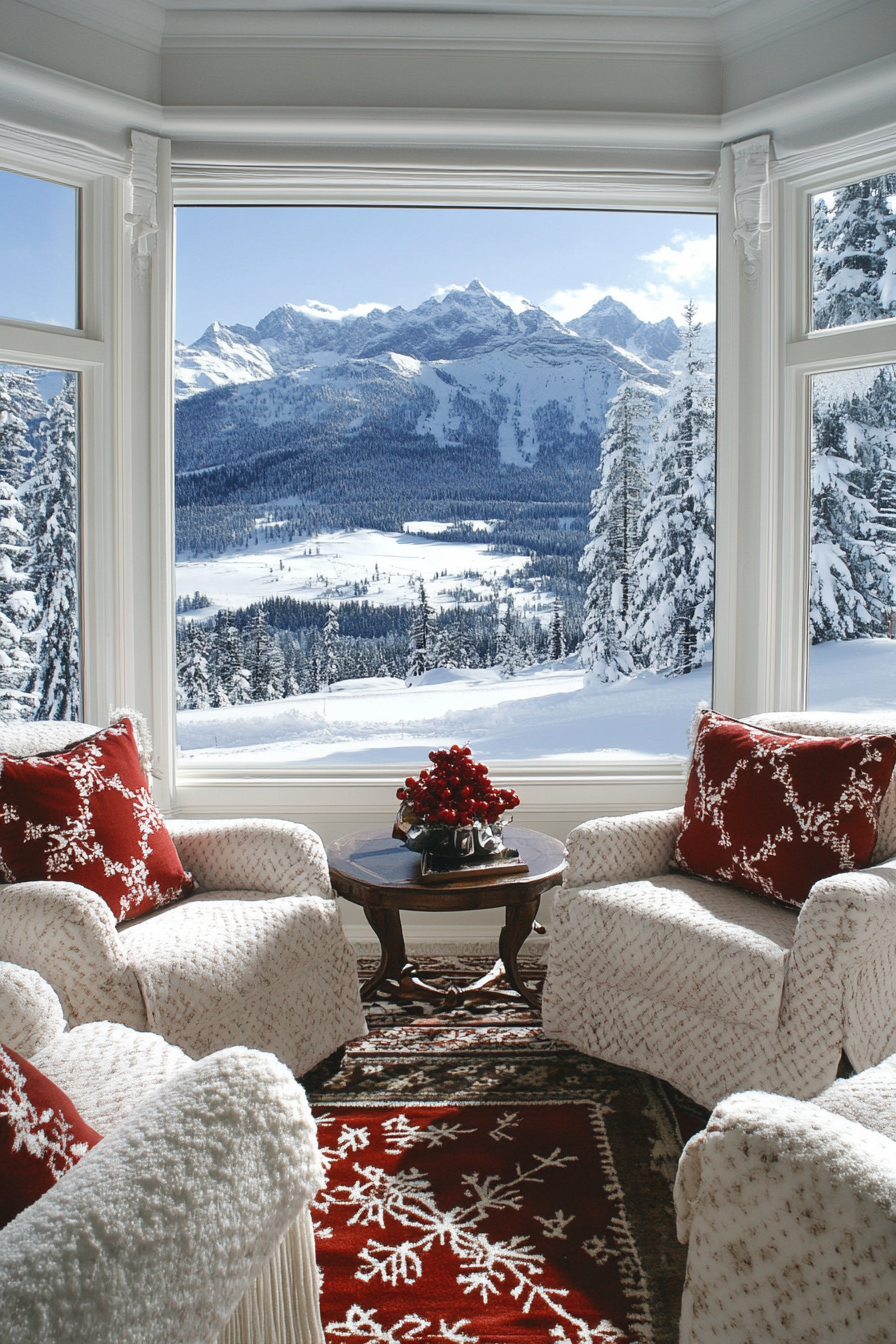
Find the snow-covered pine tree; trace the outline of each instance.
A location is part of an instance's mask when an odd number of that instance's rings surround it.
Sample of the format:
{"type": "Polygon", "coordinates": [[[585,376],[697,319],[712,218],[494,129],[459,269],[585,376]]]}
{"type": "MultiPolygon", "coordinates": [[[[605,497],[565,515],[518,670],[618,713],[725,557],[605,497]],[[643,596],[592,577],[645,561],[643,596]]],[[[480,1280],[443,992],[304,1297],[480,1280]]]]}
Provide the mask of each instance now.
{"type": "Polygon", "coordinates": [[[282,685],[282,657],[274,635],[268,626],[264,610],[259,606],[252,614],[244,634],[244,662],[249,675],[249,684],[253,701],[273,700],[280,697],[282,685]]]}
{"type": "Polygon", "coordinates": [[[336,607],[330,603],[327,611],[327,615],[320,642],[319,655],[319,674],[322,689],[327,689],[342,678],[342,663],[339,632],[339,622],[336,607]]]}
{"type": "Polygon", "coordinates": [[[8,378],[0,370],[0,717],[8,719],[33,719],[38,696],[27,688],[34,673],[33,642],[29,633],[35,621],[36,609],[30,586],[30,553],[25,522],[25,511],[19,492],[30,454],[26,423],[18,413],[8,378]]]}
{"type": "Polygon", "coordinates": [[[412,630],[409,642],[409,653],[407,667],[407,677],[418,676],[433,666],[434,643],[435,639],[435,612],[429,601],[422,578],[419,583],[418,603],[414,611],[412,630]]]}
{"type": "Polygon", "coordinates": [[[205,631],[198,622],[190,621],[184,624],[179,642],[177,669],[178,697],[179,707],[185,709],[204,709],[210,706],[208,661],[209,647],[205,631]]]}
{"type": "Polygon", "coordinates": [[[550,658],[554,661],[558,661],[564,658],[566,654],[566,641],[563,602],[559,595],[555,595],[554,599],[549,639],[550,658]]]}
{"type": "Polygon", "coordinates": [[[27,687],[37,696],[35,718],[68,720],[77,719],[80,713],[80,665],[77,519],[78,515],[77,418],[75,377],[69,375],[61,392],[54,399],[40,429],[41,446],[34,474],[22,489],[29,508],[29,528],[32,558],[32,577],[37,615],[34,668],[27,687]]]}
{"type": "Polygon", "coordinates": [[[863,433],[862,418],[868,413],[867,399],[836,402],[827,406],[817,404],[813,411],[812,474],[812,534],[810,596],[810,625],[813,642],[850,639],[886,633],[896,594],[894,583],[896,544],[890,522],[881,516],[876,501],[894,462],[888,444],[863,433]]]}
{"type": "Polygon", "coordinates": [[[656,455],[648,476],[651,481],[640,522],[644,538],[635,559],[636,583],[632,601],[631,641],[644,665],[671,675],[684,675],[701,666],[712,634],[714,555],[714,470],[715,464],[713,379],[706,373],[697,347],[701,325],[695,321],[695,306],[691,301],[685,307],[682,334],[682,367],[655,425],[656,455]]]}
{"type": "Polygon", "coordinates": [[[503,619],[499,617],[496,656],[501,678],[509,678],[514,676],[523,664],[523,655],[519,638],[518,625],[512,594],[508,594],[503,619]]]}
{"type": "Polygon", "coordinates": [[[224,621],[215,633],[215,668],[217,676],[217,683],[227,695],[228,701],[232,706],[252,702],[251,680],[248,670],[244,664],[243,645],[239,630],[232,622],[232,613],[226,613],[224,621]]]}
{"type": "Polygon", "coordinates": [[[643,387],[633,381],[622,385],[607,415],[607,431],[601,443],[600,483],[592,493],[589,529],[591,538],[580,561],[580,569],[590,577],[585,600],[584,641],[581,656],[589,682],[610,682],[631,674],[636,666],[631,646],[632,607],[635,594],[635,560],[643,540],[641,517],[647,484],[644,465],[644,440],[652,403],[643,387]]]}
{"type": "Polygon", "coordinates": [[[896,193],[896,174],[892,173],[851,184],[834,191],[829,202],[822,196],[817,199],[813,224],[814,261],[813,270],[813,319],[817,330],[893,316],[896,311],[896,211],[893,204],[896,193]]]}

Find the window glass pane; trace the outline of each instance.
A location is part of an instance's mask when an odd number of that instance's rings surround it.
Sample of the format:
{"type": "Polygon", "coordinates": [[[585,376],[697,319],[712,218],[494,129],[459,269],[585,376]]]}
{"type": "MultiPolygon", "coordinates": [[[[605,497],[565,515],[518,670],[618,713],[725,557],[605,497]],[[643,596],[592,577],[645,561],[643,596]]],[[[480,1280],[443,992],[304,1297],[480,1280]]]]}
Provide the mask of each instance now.
{"type": "Polygon", "coordinates": [[[895,173],[857,182],[813,198],[813,278],[812,325],[816,330],[896,317],[896,177],[895,173]]]}
{"type": "Polygon", "coordinates": [[[78,447],[78,374],[0,364],[0,719],[79,719],[81,715],[79,564],[78,447]]]}
{"type": "Polygon", "coordinates": [[[0,317],[74,328],[79,326],[78,225],[78,189],[7,171],[0,171],[0,317]]]}
{"type": "Polygon", "coordinates": [[[711,697],[714,500],[715,219],[707,216],[540,210],[180,207],[177,212],[176,494],[178,739],[182,762],[262,764],[417,762],[434,746],[462,741],[488,760],[592,760],[604,753],[683,755],[694,705],[711,697]]]}
{"type": "Polygon", "coordinates": [[[896,682],[896,364],[815,376],[813,380],[811,593],[810,598],[811,646],[809,664],[809,707],[852,710],[892,707],[896,682]]]}

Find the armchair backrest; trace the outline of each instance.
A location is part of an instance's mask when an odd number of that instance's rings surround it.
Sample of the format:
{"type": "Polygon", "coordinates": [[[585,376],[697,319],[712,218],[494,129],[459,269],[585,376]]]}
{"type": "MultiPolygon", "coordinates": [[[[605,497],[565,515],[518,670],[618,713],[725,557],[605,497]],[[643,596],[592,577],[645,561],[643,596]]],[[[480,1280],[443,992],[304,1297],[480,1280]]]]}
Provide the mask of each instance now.
{"type": "Polygon", "coordinates": [[[27,1057],[65,1033],[67,1026],[59,998],[49,984],[35,971],[8,962],[0,961],[0,1042],[27,1057]]]}
{"type": "Polygon", "coordinates": [[[6,721],[0,723],[0,751],[19,756],[25,756],[48,752],[60,751],[100,730],[96,727],[81,722],[69,721],[41,721],[32,722],[6,721]]]}
{"type": "MultiPolygon", "coordinates": [[[[853,713],[814,711],[797,711],[752,715],[747,721],[772,731],[822,737],[834,737],[865,733],[887,734],[896,736],[896,712],[877,711],[866,713],[853,713]]],[[[881,805],[877,841],[871,860],[872,866],[896,856],[896,771],[881,805]]]]}

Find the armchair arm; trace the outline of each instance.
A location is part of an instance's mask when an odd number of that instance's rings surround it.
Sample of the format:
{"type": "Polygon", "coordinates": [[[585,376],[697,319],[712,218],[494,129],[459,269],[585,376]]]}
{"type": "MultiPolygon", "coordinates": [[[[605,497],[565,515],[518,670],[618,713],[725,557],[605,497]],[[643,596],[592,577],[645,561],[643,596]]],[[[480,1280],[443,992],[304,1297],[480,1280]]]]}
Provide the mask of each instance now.
{"type": "Polygon", "coordinates": [[[193,875],[200,891],[233,890],[253,890],[279,895],[332,896],[325,849],[318,835],[301,824],[276,819],[259,818],[232,820],[174,820],[166,823],[184,867],[193,875]]]}
{"type": "Polygon", "coordinates": [[[0,958],[37,971],[57,992],[70,1025],[109,1018],[139,1029],[146,1029],[146,1016],[139,985],[117,935],[114,916],[101,897],[78,884],[63,882],[30,882],[5,885],[0,898],[0,958]]]}
{"type": "Polygon", "coordinates": [[[677,1207],[690,1231],[687,1277],[682,1305],[681,1340],[686,1343],[721,1339],[744,1344],[751,1340],[790,1341],[814,1337],[819,1320],[839,1340],[883,1338],[893,1329],[892,1263],[896,1249],[896,1143],[807,1102],[754,1091],[733,1095],[716,1107],[706,1130],[687,1146],[681,1160],[676,1188],[677,1207]]]}
{"type": "Polygon", "coordinates": [[[794,959],[811,957],[820,941],[831,946],[841,967],[851,969],[864,963],[868,956],[883,943],[896,946],[896,858],[871,868],[841,873],[817,882],[800,911],[793,949],[794,959]]]}
{"type": "Polygon", "coordinates": [[[666,872],[674,853],[682,822],[683,808],[639,813],[618,817],[604,817],[582,824],[572,831],[567,841],[568,865],[564,878],[564,887],[579,887],[604,882],[632,881],[666,872]]]}
{"type": "Polygon", "coordinates": [[[207,1057],[151,1095],[44,1196],[0,1232],[0,1316],[5,1344],[213,1344],[245,1291],[270,1260],[287,1230],[324,1182],[312,1121],[304,1094],[285,1066],[271,1055],[235,1047],[207,1057]]]}
{"type": "Polygon", "coordinates": [[[66,1024],[59,998],[53,989],[36,971],[6,962],[0,962],[0,1041],[29,1058],[37,1051],[65,1034],[66,1024]]]}

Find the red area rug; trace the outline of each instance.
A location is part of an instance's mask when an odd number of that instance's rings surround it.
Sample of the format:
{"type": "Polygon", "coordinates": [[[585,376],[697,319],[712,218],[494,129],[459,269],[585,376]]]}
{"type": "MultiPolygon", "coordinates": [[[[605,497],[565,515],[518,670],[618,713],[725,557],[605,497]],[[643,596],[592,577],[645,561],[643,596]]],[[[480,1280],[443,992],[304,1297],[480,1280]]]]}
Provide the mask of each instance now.
{"type": "Polygon", "coordinates": [[[316,1203],[325,1279],[321,1310],[328,1338],[447,1341],[456,1344],[485,1340],[615,1341],[645,1337],[647,1292],[599,1107],[585,1101],[564,1106],[536,1104],[369,1108],[318,1115],[319,1139],[330,1165],[328,1186],[316,1203]]]}
{"type": "MultiPolygon", "coordinates": [[[[605,1064],[545,1038],[537,1015],[529,1009],[436,1011],[381,1001],[369,1009],[370,1036],[350,1046],[338,1071],[324,1070],[305,1080],[319,1127],[319,1141],[328,1165],[328,1184],[313,1206],[322,1279],[321,1310],[328,1344],[521,1344],[601,1344],[605,1341],[675,1344],[686,1251],[675,1240],[671,1188],[684,1138],[704,1124],[706,1114],[646,1075],[605,1064]]],[[[451,970],[434,960],[427,973],[451,970]]]]}

